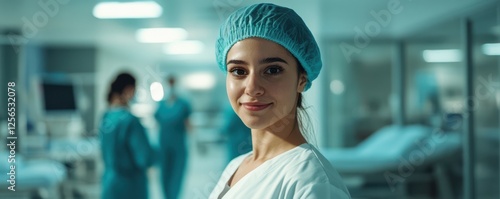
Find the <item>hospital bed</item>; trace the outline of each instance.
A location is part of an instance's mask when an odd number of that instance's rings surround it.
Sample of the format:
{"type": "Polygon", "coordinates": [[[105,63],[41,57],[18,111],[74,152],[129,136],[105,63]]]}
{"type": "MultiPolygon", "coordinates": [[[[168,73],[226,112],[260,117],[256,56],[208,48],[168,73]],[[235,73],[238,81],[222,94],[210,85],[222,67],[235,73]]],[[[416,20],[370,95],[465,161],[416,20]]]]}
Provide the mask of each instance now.
{"type": "MultiPolygon", "coordinates": [[[[456,160],[460,151],[461,143],[460,134],[456,132],[443,132],[438,129],[433,129],[429,127],[419,125],[403,126],[392,125],[381,129],[353,148],[339,149],[320,149],[322,153],[332,164],[342,176],[351,192],[368,193],[363,187],[371,182],[376,178],[379,182],[378,193],[381,189],[386,192],[371,195],[378,195],[382,198],[404,198],[409,194],[406,185],[416,179],[420,180],[423,183],[435,183],[438,188],[439,195],[443,197],[452,197],[453,192],[451,183],[444,164],[452,160],[456,160]]],[[[356,193],[351,193],[354,197],[356,193]]]]}
{"type": "MultiPolygon", "coordinates": [[[[60,198],[60,191],[61,184],[66,177],[66,168],[60,162],[49,160],[35,160],[27,161],[23,160],[22,156],[16,155],[15,164],[16,168],[15,183],[15,192],[7,189],[10,184],[6,180],[10,177],[7,175],[1,175],[3,176],[0,181],[0,198],[19,199],[41,198],[54,199],[60,198]]],[[[0,173],[4,174],[9,173],[10,164],[8,161],[8,153],[3,151],[0,154],[0,165],[0,173]]]]}

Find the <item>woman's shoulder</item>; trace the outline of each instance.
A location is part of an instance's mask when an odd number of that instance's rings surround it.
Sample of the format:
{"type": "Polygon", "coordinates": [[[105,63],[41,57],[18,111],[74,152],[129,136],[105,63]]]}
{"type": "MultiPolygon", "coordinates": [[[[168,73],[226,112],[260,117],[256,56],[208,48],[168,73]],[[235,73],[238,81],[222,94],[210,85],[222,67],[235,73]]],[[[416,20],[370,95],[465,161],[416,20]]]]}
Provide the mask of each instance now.
{"type": "Polygon", "coordinates": [[[116,119],[127,122],[132,122],[130,121],[138,120],[138,118],[131,113],[127,108],[123,108],[119,107],[120,108],[111,108],[107,110],[104,114],[105,119],[106,117],[116,119]]]}
{"type": "Polygon", "coordinates": [[[321,173],[325,172],[325,174],[335,170],[331,164],[324,157],[313,145],[306,143],[297,147],[297,151],[289,156],[290,161],[293,162],[295,170],[302,171],[313,171],[321,173]]]}
{"type": "Polygon", "coordinates": [[[332,183],[336,182],[341,181],[340,175],[338,173],[332,165],[313,145],[307,143],[299,146],[298,150],[294,155],[290,157],[290,162],[294,162],[289,166],[289,171],[292,176],[296,176],[298,180],[315,181],[319,182],[332,183]]]}
{"type": "Polygon", "coordinates": [[[299,148],[290,161],[294,163],[288,165],[287,172],[288,178],[299,187],[303,187],[305,190],[300,191],[309,191],[317,189],[318,192],[326,192],[333,192],[342,195],[342,194],[349,195],[341,177],[328,160],[311,144],[302,144],[299,148]]]}

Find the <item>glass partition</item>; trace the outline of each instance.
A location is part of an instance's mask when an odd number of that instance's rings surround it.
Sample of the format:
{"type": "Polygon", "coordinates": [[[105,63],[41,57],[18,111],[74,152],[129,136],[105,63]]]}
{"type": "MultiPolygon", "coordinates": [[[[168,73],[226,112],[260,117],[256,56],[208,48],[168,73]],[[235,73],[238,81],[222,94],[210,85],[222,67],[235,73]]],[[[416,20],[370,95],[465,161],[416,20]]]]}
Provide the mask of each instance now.
{"type": "Polygon", "coordinates": [[[407,194],[413,196],[420,196],[426,198],[460,198],[462,187],[462,160],[461,156],[462,118],[461,106],[465,93],[465,69],[463,53],[464,53],[461,26],[461,19],[457,18],[452,20],[436,24],[416,33],[405,40],[405,103],[405,126],[418,126],[428,130],[424,139],[415,141],[416,145],[409,153],[409,165],[413,167],[414,172],[407,177],[407,194]],[[420,154],[420,161],[410,161],[417,156],[413,154],[420,154]]]}
{"type": "Polygon", "coordinates": [[[462,55],[462,44],[460,34],[460,20],[454,20],[425,30],[416,34],[406,40],[406,73],[405,92],[406,124],[420,124],[438,128],[442,125],[443,119],[459,112],[455,106],[460,103],[464,92],[464,67],[462,55]]]}
{"type": "Polygon", "coordinates": [[[499,151],[500,135],[499,109],[500,85],[499,67],[500,61],[500,42],[499,38],[500,34],[500,27],[498,11],[499,6],[493,6],[478,13],[471,16],[471,20],[473,27],[472,32],[473,48],[473,64],[474,68],[473,73],[473,81],[474,97],[470,100],[474,102],[472,109],[474,114],[475,158],[474,173],[476,196],[477,199],[487,199],[500,198],[500,176],[499,167],[500,155],[499,151]]]}
{"type": "Polygon", "coordinates": [[[391,46],[390,42],[384,41],[373,41],[358,53],[351,56],[347,55],[342,52],[342,44],[346,44],[347,41],[331,41],[329,46],[326,50],[325,63],[329,63],[324,67],[328,77],[328,93],[327,97],[328,113],[327,121],[330,145],[346,147],[352,147],[363,141],[375,131],[391,123],[392,118],[390,112],[389,101],[391,90],[391,46]]]}

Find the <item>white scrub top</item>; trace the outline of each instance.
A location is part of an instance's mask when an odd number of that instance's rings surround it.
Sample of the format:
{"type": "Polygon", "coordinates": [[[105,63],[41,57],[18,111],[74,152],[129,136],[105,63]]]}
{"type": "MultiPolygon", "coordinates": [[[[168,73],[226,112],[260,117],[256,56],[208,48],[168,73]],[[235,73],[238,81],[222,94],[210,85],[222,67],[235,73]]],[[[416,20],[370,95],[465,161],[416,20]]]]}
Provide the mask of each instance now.
{"type": "MultiPolygon", "coordinates": [[[[235,184],[223,195],[222,199],[237,199],[241,198],[250,199],[350,199],[350,195],[339,174],[319,151],[312,145],[304,143],[265,162],[250,172],[242,178],[235,184]]],[[[209,199],[218,199],[231,177],[245,158],[253,152],[249,152],[236,158],[231,161],[224,171],[216,186],[210,195],[209,199]]]]}

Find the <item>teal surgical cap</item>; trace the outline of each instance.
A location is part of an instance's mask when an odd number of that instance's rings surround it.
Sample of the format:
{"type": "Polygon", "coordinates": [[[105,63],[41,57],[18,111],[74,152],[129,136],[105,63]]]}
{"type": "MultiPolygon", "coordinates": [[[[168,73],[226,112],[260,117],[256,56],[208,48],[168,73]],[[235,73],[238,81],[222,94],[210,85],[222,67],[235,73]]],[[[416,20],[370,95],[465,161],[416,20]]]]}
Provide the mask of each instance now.
{"type": "Polygon", "coordinates": [[[313,80],[318,76],[322,66],[322,63],[319,48],[312,34],[302,19],[296,12],[291,9],[268,3],[262,3],[240,8],[230,15],[220,28],[219,37],[216,42],[216,59],[221,70],[226,71],[226,60],[227,54],[230,49],[236,42],[252,37],[256,37],[269,40],[281,45],[286,49],[298,60],[300,64],[305,70],[307,74],[307,83],[304,90],[309,89],[313,80]]]}

